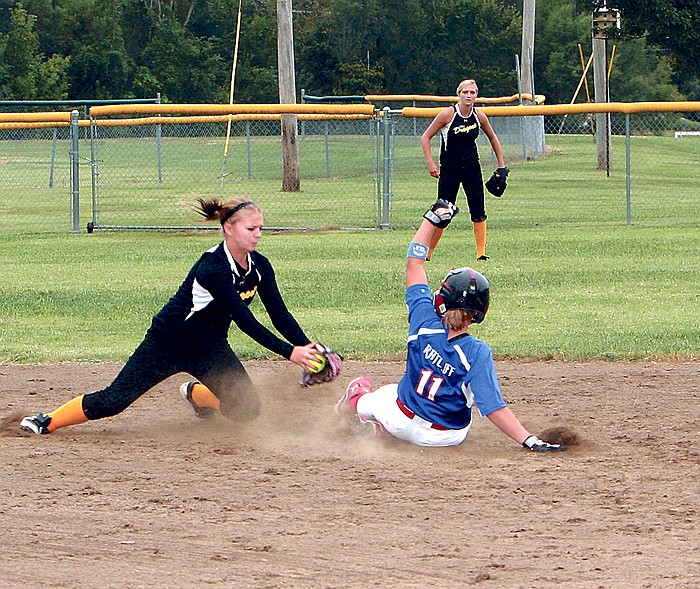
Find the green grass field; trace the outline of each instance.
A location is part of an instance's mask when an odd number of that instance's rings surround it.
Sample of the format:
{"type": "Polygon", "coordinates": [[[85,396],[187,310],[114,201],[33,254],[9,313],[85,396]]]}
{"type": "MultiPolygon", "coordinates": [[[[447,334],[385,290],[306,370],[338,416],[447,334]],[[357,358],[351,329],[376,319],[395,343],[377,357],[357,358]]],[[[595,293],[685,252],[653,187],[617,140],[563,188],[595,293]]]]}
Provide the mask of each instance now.
{"type": "MultiPolygon", "coordinates": [[[[689,185],[688,170],[697,176],[700,142],[686,142],[681,153],[671,137],[633,138],[633,225],[625,224],[624,139],[615,138],[613,175],[596,170],[589,137],[548,137],[549,156],[533,161],[513,164],[508,190],[502,199],[488,198],[490,261],[476,265],[492,282],[492,304],[486,322],[473,328],[473,334],[490,342],[496,356],[544,359],[696,359],[700,349],[700,198],[689,185]]],[[[0,192],[0,362],[123,361],[140,341],[153,315],[172,294],[199,255],[219,239],[215,232],[98,231],[93,234],[68,235],[69,203],[66,186],[39,188],[19,182],[4,182],[0,192]]],[[[274,263],[285,299],[310,336],[328,343],[353,359],[402,358],[405,344],[406,320],[403,299],[404,254],[415,227],[434,194],[434,182],[428,177],[414,137],[397,141],[391,212],[397,230],[285,232],[265,234],[260,248],[274,263]]],[[[281,219],[329,218],[349,227],[365,208],[372,212],[372,187],[365,173],[338,178],[306,181],[288,210],[279,207],[279,181],[266,179],[268,194],[253,195],[265,207],[267,225],[286,225],[281,219]],[[344,207],[336,207],[328,195],[331,189],[341,191],[344,207]]],[[[434,287],[451,267],[476,264],[469,216],[464,210],[449,229],[427,271],[434,287]]],[[[145,218],[163,210],[163,200],[145,198],[154,188],[133,185],[118,205],[145,218]]],[[[268,352],[232,329],[232,344],[244,358],[270,357],[268,352]]],[[[16,146],[3,146],[5,167],[33,161],[26,145],[14,156],[8,150],[16,146]]],[[[184,187],[179,194],[167,194],[173,211],[193,203],[192,187],[184,187]]],[[[36,173],[38,184],[45,182],[45,168],[36,173]]],[[[359,159],[355,145],[348,153],[350,158],[359,159]]],[[[178,164],[186,171],[188,163],[183,154],[178,164]]]]}
{"type": "MultiPolygon", "coordinates": [[[[700,238],[697,230],[673,231],[663,228],[620,227],[598,230],[570,227],[493,230],[490,261],[477,265],[492,282],[492,304],[486,322],[473,328],[473,334],[491,343],[497,356],[532,358],[585,359],[695,358],[700,350],[700,272],[697,260],[700,238]]],[[[140,340],[152,316],[173,293],[198,255],[218,239],[214,233],[105,232],[91,235],[36,235],[6,236],[0,245],[3,262],[0,276],[0,362],[120,361],[127,357],[140,340]]],[[[404,251],[413,232],[403,231],[286,233],[265,235],[260,250],[274,260],[284,297],[310,336],[327,342],[353,359],[401,358],[405,342],[406,319],[403,298],[404,251]]],[[[474,264],[471,234],[463,227],[453,227],[447,233],[427,271],[434,286],[452,266],[474,264]]],[[[268,357],[268,353],[233,329],[232,341],[243,357],[268,357]]]]}

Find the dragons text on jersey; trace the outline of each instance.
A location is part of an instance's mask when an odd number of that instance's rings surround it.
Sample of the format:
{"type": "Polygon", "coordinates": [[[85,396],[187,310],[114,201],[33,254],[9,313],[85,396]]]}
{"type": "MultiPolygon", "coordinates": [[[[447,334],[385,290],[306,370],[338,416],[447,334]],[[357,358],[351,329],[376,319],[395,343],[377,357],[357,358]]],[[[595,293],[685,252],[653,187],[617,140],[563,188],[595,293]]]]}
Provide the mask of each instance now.
{"type": "Polygon", "coordinates": [[[479,161],[476,141],[480,131],[480,123],[474,107],[471,113],[466,117],[462,115],[458,104],[453,105],[454,113],[450,123],[441,129],[442,140],[440,161],[442,166],[458,166],[479,161]]]}

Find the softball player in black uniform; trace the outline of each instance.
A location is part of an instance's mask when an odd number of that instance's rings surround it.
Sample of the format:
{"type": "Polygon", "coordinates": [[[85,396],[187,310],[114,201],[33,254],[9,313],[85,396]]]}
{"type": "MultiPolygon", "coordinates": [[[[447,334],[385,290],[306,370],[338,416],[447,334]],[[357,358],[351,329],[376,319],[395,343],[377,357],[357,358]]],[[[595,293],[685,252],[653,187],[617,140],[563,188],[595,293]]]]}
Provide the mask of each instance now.
{"type": "Polygon", "coordinates": [[[109,386],[102,390],[77,397],[49,414],[43,412],[23,419],[20,428],[38,434],[46,434],[63,427],[118,414],[158,383],[179,372],[189,373],[198,380],[182,385],[181,393],[192,405],[197,415],[203,417],[218,411],[228,418],[242,420],[256,418],[260,409],[260,400],[245,369],[228,343],[227,334],[232,322],[261,345],[302,367],[309,367],[316,356],[311,342],[287,308],[278,289],[273,268],[268,259],[256,251],[263,227],[263,213],[259,206],[250,200],[239,199],[221,203],[216,200],[200,200],[199,211],[206,220],[216,220],[221,223],[224,240],[204,253],[192,268],[176,293],[154,317],[144,339],[109,386]],[[248,307],[257,293],[275,328],[286,339],[281,339],[258,321],[248,307]]]}
{"type": "MultiPolygon", "coordinates": [[[[497,160],[499,168],[505,168],[501,145],[486,115],[473,106],[478,95],[478,87],[473,79],[461,81],[457,89],[458,103],[442,110],[435,118],[420,138],[430,175],[438,179],[438,198],[455,204],[460,184],[464,189],[470,213],[476,244],[476,255],[478,260],[487,260],[486,249],[486,218],[483,180],[476,142],[481,129],[489,140],[497,160]],[[430,141],[439,131],[442,135],[440,158],[440,167],[436,164],[431,154],[430,141]]],[[[429,247],[431,255],[443,231],[438,229],[429,247]]]]}

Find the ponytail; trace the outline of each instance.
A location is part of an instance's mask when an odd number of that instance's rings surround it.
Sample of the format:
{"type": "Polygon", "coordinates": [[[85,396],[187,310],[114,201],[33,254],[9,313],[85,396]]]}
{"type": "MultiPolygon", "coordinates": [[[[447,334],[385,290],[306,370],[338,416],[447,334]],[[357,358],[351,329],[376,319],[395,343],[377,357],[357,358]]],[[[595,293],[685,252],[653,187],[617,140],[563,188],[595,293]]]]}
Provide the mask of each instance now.
{"type": "Polygon", "coordinates": [[[257,212],[262,212],[262,209],[253,201],[243,197],[230,200],[224,203],[215,198],[209,199],[197,198],[199,205],[195,207],[195,211],[203,217],[205,221],[218,221],[223,225],[228,221],[234,221],[238,218],[234,218],[237,213],[248,206],[252,206],[257,212]]]}

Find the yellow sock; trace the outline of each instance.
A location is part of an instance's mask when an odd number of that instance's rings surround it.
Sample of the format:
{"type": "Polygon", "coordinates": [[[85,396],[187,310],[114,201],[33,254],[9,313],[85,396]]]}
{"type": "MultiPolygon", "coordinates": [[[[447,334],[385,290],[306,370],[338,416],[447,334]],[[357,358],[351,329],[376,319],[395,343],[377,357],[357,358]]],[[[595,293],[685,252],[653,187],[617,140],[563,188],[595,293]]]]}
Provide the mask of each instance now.
{"type": "Polygon", "coordinates": [[[89,420],[85,415],[82,408],[83,394],[68,402],[49,414],[51,421],[47,427],[48,432],[52,432],[63,427],[84,423],[89,420]]]}
{"type": "Polygon", "coordinates": [[[445,229],[435,228],[432,234],[430,241],[428,245],[429,249],[427,260],[430,261],[433,253],[445,229]]]}
{"type": "Polygon", "coordinates": [[[476,254],[477,258],[485,255],[486,249],[486,234],[487,232],[486,221],[482,221],[473,223],[473,228],[476,244],[476,254]]]}
{"type": "Polygon", "coordinates": [[[192,386],[191,395],[192,399],[198,407],[207,408],[211,408],[217,411],[220,411],[220,401],[205,385],[198,383],[192,386]]]}

